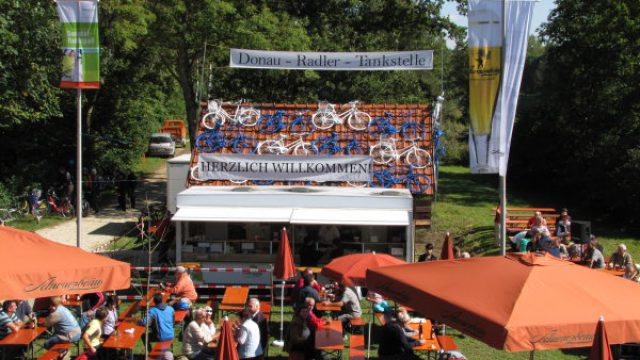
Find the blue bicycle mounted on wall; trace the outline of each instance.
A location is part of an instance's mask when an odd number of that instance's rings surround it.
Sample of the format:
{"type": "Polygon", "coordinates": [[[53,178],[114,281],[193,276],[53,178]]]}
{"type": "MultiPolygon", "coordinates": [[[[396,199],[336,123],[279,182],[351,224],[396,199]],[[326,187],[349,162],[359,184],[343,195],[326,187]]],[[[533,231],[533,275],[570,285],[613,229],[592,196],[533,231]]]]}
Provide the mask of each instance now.
{"type": "Polygon", "coordinates": [[[397,167],[392,165],[387,168],[390,170],[378,170],[373,172],[372,186],[377,187],[389,188],[396,184],[405,184],[406,188],[410,190],[413,193],[419,194],[424,193],[428,190],[431,184],[430,180],[426,175],[414,173],[414,167],[410,165],[403,165],[400,167],[404,170],[404,174],[398,176],[394,176],[395,170],[397,167]]]}

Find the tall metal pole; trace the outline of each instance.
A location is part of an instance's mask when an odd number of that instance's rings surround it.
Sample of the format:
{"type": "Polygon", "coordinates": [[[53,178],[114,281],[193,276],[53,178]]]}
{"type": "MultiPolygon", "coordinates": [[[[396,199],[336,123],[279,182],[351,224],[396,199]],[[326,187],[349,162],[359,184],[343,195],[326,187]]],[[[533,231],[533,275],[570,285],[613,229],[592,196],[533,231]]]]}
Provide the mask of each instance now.
{"type": "MultiPolygon", "coordinates": [[[[501,74],[500,81],[501,85],[499,93],[500,97],[500,109],[501,125],[505,121],[504,92],[505,79],[504,79],[506,59],[506,4],[507,0],[502,0],[502,39],[501,74]]],[[[500,214],[501,232],[500,236],[501,242],[501,254],[503,257],[506,253],[506,244],[507,234],[506,227],[507,205],[506,180],[506,163],[505,168],[504,175],[500,175],[499,194],[500,192],[500,206],[501,210],[500,214]]],[[[503,158],[506,154],[501,151],[499,154],[499,159],[498,168],[500,172],[500,165],[503,158]]],[[[506,139],[501,139],[502,141],[506,139]]]]}
{"type": "Polygon", "coordinates": [[[76,205],[77,229],[77,239],[76,244],[79,249],[81,246],[82,220],[82,104],[82,91],[79,87],[77,90],[77,134],[76,132],[77,140],[76,167],[76,205]]]}

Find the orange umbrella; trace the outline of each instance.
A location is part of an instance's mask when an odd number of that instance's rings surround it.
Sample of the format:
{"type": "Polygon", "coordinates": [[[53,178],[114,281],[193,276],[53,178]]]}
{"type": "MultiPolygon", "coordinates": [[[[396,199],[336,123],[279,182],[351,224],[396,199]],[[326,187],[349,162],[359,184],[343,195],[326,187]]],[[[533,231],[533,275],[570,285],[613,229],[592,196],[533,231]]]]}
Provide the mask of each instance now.
{"type": "Polygon", "coordinates": [[[373,253],[353,254],[339,257],[334,259],[328,264],[322,268],[321,274],[329,278],[340,282],[348,286],[365,286],[366,269],[393,265],[406,264],[406,262],[390,255],[386,254],[379,254],[372,252],[373,253]]]}
{"type": "Polygon", "coordinates": [[[455,258],[453,248],[453,243],[449,232],[447,232],[445,238],[441,252],[440,260],[454,259],[455,258]]]}
{"type": "Polygon", "coordinates": [[[546,255],[530,253],[509,255],[502,257],[484,257],[410,264],[372,269],[368,270],[366,281],[369,288],[413,308],[427,316],[478,339],[495,348],[510,351],[523,351],[590,346],[593,340],[597,317],[605,316],[609,325],[608,338],[611,344],[616,344],[640,341],[640,308],[636,303],[640,296],[640,288],[636,283],[546,255]]]}
{"type": "Polygon", "coordinates": [[[273,342],[273,344],[280,347],[284,346],[283,335],[283,325],[284,319],[283,315],[284,305],[284,295],[285,281],[295,276],[297,272],[291,250],[287,231],[285,227],[283,227],[277,256],[273,272],[274,277],[282,280],[281,289],[281,303],[280,307],[281,311],[280,322],[280,339],[273,342]]]}
{"type": "Polygon", "coordinates": [[[230,322],[226,316],[225,317],[221,329],[216,356],[216,360],[239,360],[239,356],[237,352],[237,346],[234,337],[230,322]]]}
{"type": "Polygon", "coordinates": [[[591,349],[590,360],[614,360],[611,350],[603,317],[600,317],[596,330],[593,343],[591,349]]]}
{"type": "Polygon", "coordinates": [[[124,289],[130,287],[130,264],[114,260],[73,247],[48,240],[37,234],[8,227],[0,227],[0,279],[0,299],[23,299],[45,297],[72,294],[94,293],[100,291],[124,289]]]}
{"type": "Polygon", "coordinates": [[[295,265],[293,256],[291,250],[287,232],[286,228],[283,227],[278,251],[278,255],[274,266],[273,275],[275,278],[285,280],[285,281],[295,276],[297,272],[295,265]]]}

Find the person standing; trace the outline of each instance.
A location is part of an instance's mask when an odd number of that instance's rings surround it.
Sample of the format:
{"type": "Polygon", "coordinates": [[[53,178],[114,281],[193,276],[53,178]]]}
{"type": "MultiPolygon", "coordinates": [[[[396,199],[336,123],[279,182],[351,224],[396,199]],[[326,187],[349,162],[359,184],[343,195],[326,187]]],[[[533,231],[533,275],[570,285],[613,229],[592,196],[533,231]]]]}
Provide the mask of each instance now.
{"type": "Polygon", "coordinates": [[[439,259],[433,254],[433,251],[434,247],[432,243],[427,243],[425,246],[425,253],[419,256],[418,261],[419,262],[425,262],[437,260],[439,259]]]}
{"type": "Polygon", "coordinates": [[[247,310],[250,315],[252,320],[258,325],[260,332],[260,343],[263,350],[265,353],[268,348],[269,332],[269,326],[268,321],[264,313],[260,311],[260,303],[258,299],[253,297],[248,300],[246,311],[247,310]]]}
{"type": "Polygon", "coordinates": [[[239,358],[247,360],[252,359],[263,359],[263,350],[261,345],[260,330],[257,324],[253,321],[249,312],[247,311],[242,311],[240,321],[240,323],[234,324],[234,333],[235,339],[238,345],[237,349],[239,358]]]}

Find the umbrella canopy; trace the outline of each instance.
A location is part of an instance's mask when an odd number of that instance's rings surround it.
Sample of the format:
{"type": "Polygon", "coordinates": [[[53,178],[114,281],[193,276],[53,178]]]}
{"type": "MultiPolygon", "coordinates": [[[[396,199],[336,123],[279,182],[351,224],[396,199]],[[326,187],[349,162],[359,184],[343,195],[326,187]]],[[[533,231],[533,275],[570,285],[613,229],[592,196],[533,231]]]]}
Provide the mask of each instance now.
{"type": "Polygon", "coordinates": [[[295,276],[297,272],[294,261],[289,242],[287,230],[283,227],[277,256],[273,272],[273,276],[278,279],[287,280],[295,276]]]}
{"type": "Polygon", "coordinates": [[[531,253],[494,257],[484,257],[410,264],[368,270],[366,280],[369,288],[413,308],[427,316],[478,339],[495,348],[510,351],[527,351],[543,349],[586,347],[591,345],[598,318],[601,314],[607,318],[609,341],[613,344],[640,341],[640,308],[636,303],[640,296],[640,287],[632,281],[612,276],[602,271],[591,269],[552,257],[531,253]]]}
{"type": "Polygon", "coordinates": [[[221,327],[221,333],[219,338],[216,356],[216,360],[239,360],[239,356],[237,352],[236,343],[234,339],[233,332],[230,322],[226,316],[221,327]]]}
{"type": "Polygon", "coordinates": [[[590,360],[613,360],[614,358],[612,354],[603,317],[601,317],[597,325],[593,343],[591,349],[590,360]]]}
{"type": "Polygon", "coordinates": [[[406,262],[387,254],[379,254],[372,252],[373,253],[353,254],[344,256],[333,259],[330,263],[323,267],[321,273],[322,275],[345,284],[347,286],[365,286],[366,269],[393,265],[406,264],[406,262]]]}
{"type": "Polygon", "coordinates": [[[0,283],[0,299],[23,299],[54,296],[68,294],[82,294],[100,291],[124,289],[130,287],[130,264],[110,259],[106,257],[90,253],[80,249],[48,240],[37,234],[8,227],[0,227],[0,283]]]}
{"type": "Polygon", "coordinates": [[[450,233],[447,232],[445,238],[442,248],[441,253],[440,260],[454,259],[455,258],[453,248],[453,243],[451,239],[450,233]]]}

